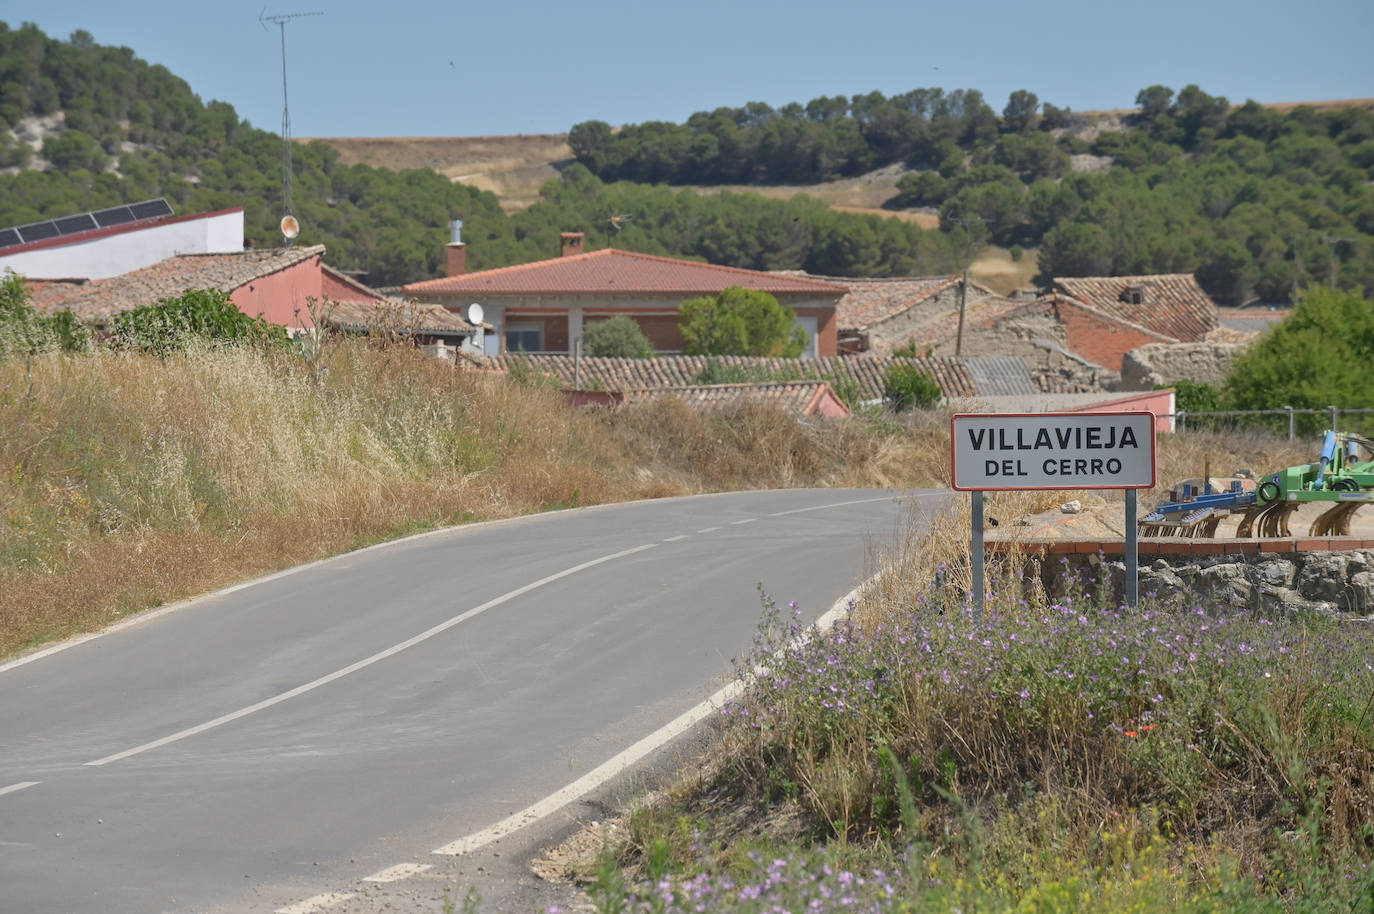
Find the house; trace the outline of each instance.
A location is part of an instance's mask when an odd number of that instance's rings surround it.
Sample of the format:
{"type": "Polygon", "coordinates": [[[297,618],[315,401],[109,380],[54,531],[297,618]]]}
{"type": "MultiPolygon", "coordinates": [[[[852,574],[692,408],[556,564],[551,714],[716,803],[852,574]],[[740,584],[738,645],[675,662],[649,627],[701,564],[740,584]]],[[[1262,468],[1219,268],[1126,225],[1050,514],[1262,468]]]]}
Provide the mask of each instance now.
{"type": "Polygon", "coordinates": [[[475,326],[459,314],[440,305],[391,300],[379,302],[351,301],[331,298],[321,312],[321,321],[347,333],[408,337],[430,354],[451,359],[459,352],[480,354],[480,341],[486,331],[492,330],[489,324],[475,326]]]}
{"type": "Polygon", "coordinates": [[[1105,277],[1063,277],[1053,279],[1052,291],[1088,306],[1095,312],[1117,320],[1123,324],[1139,327],[1172,342],[1199,342],[1220,325],[1217,306],[1202,289],[1192,274],[1156,274],[1152,275],[1105,277]]]}
{"type": "Polygon", "coordinates": [[[996,295],[991,290],[972,281],[965,286],[961,276],[881,278],[827,277],[796,271],[787,271],[782,274],[841,284],[848,289],[835,308],[840,353],[874,352],[885,355],[906,345],[913,333],[928,323],[959,312],[961,295],[966,296],[965,307],[971,307],[996,295]]]}
{"type": "Polygon", "coordinates": [[[322,263],[323,245],[272,249],[237,250],[230,253],[180,254],[120,275],[99,279],[55,280],[28,280],[33,306],[46,311],[70,310],[80,321],[99,327],[107,327],[116,314],[199,289],[219,289],[243,312],[289,328],[312,327],[309,309],[311,300],[321,303],[325,300],[379,303],[386,300],[382,295],[322,263]]]}
{"type": "Polygon", "coordinates": [[[811,340],[808,356],[831,356],[837,353],[836,305],[846,288],[834,283],[612,249],[583,252],[584,233],[562,233],[561,256],[553,259],[466,274],[466,250],[455,226],[454,240],[447,248],[448,277],[404,285],[405,294],[459,310],[474,302],[481,305],[489,322],[496,328],[495,342],[500,352],[574,353],[587,323],[619,315],[630,315],[660,353],[680,352],[684,345],[677,321],[679,306],[688,299],[717,294],[731,286],[768,292],[794,311],[811,340]]]}
{"type": "Polygon", "coordinates": [[[236,253],[244,248],[244,208],[175,216],[166,200],[159,199],[0,229],[0,274],[9,269],[22,276],[104,279],[146,267],[178,254],[236,253]]]}

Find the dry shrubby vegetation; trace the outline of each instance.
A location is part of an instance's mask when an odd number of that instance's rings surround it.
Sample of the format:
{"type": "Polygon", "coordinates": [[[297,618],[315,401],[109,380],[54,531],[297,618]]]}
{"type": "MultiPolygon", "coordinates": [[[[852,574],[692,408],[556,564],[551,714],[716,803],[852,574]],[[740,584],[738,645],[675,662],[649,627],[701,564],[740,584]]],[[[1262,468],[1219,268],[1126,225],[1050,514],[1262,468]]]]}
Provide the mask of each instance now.
{"type": "Polygon", "coordinates": [[[710,417],[676,402],[647,403],[618,411],[569,410],[558,392],[479,373],[455,371],[402,347],[382,349],[348,341],[330,355],[323,371],[289,352],[200,346],[162,358],[133,352],[47,353],[0,362],[0,512],[0,654],[104,624],[117,617],[253,575],[415,530],[570,506],[731,489],[821,485],[909,485],[935,482],[930,467],[910,458],[911,447],[899,426],[799,422],[773,409],[751,408],[710,417]]]}

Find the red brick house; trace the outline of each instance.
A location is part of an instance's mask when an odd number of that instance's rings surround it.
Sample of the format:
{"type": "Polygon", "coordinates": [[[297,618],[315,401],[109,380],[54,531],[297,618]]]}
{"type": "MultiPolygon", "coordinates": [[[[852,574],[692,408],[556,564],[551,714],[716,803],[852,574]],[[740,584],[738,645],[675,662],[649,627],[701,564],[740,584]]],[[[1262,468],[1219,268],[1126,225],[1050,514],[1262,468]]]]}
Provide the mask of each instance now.
{"type": "Polygon", "coordinates": [[[1219,315],[1215,304],[1202,289],[1192,274],[1156,274],[1152,275],[1105,277],[1063,277],[1053,279],[1053,292],[1085,304],[1097,313],[1157,334],[1167,342],[1199,342],[1219,326],[1219,315]]]}
{"type": "Polygon", "coordinates": [[[494,326],[500,351],[573,353],[587,323],[617,315],[630,315],[660,353],[681,352],[684,343],[677,325],[678,306],[690,298],[717,294],[731,286],[768,292],[797,313],[798,321],[811,338],[810,356],[829,356],[837,353],[836,304],[846,291],[844,285],[807,278],[748,270],[613,249],[583,253],[583,233],[563,233],[561,257],[474,273],[464,273],[466,257],[462,241],[448,245],[448,277],[404,285],[405,294],[460,310],[475,302],[483,307],[486,320],[494,326]]]}
{"type": "Polygon", "coordinates": [[[241,250],[230,253],[186,254],[167,258],[148,266],[108,278],[87,280],[29,280],[34,306],[47,311],[69,310],[81,321],[99,327],[107,326],[116,314],[194,290],[211,288],[223,291],[242,312],[288,328],[309,327],[308,299],[377,304],[386,300],[384,296],[323,263],[324,246],[305,246],[289,248],[241,250]]]}

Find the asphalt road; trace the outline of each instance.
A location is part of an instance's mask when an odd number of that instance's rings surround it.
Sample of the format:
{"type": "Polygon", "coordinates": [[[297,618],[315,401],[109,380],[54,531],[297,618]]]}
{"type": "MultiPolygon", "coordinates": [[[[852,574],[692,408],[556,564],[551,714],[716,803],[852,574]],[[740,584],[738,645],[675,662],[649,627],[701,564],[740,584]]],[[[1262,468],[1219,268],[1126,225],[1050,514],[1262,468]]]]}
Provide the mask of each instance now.
{"type": "Polygon", "coordinates": [[[874,554],[908,522],[920,494],[862,490],[787,490],[641,502],[550,514],[442,531],[316,563],[153,614],[90,639],[0,667],[0,912],[324,911],[370,875],[423,869],[439,850],[555,793],[699,703],[730,679],[732,659],[747,646],[760,616],[759,583],[781,602],[796,600],[813,619],[867,575],[874,554]]]}

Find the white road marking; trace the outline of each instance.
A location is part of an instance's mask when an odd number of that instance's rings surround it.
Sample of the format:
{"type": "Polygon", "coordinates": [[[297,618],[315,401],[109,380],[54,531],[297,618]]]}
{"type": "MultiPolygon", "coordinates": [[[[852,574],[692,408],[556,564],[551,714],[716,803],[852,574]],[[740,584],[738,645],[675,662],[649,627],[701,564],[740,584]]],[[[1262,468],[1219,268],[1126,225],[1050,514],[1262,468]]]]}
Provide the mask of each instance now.
{"type": "Polygon", "coordinates": [[[684,534],[671,537],[665,539],[664,542],[675,542],[683,540],[688,538],[688,534],[684,534]]]}
{"type": "MultiPolygon", "coordinates": [[[[745,683],[736,678],[702,702],[560,790],[487,828],[461,838],[435,849],[432,853],[440,855],[461,855],[475,851],[547,816],[603,785],[654,751],[688,730],[742,692],[745,683]]],[[[800,641],[805,641],[814,633],[826,630],[846,612],[868,581],[841,598],[802,634],[800,641]]]]}
{"type": "Polygon", "coordinates": [[[717,526],[697,530],[695,533],[702,534],[719,531],[723,527],[717,526]]]}
{"type": "Polygon", "coordinates": [[[731,525],[740,525],[752,523],[757,521],[757,518],[748,518],[744,519],[738,520],[731,522],[731,525]]]}
{"type": "Polygon", "coordinates": [[[900,496],[885,496],[878,498],[868,498],[821,505],[778,512],[766,516],[772,517],[778,517],[845,506],[883,501],[890,501],[900,496]]]}
{"type": "Polygon", "coordinates": [[[434,868],[431,864],[403,863],[382,870],[364,878],[363,882],[384,883],[399,881],[427,871],[434,868]]]}
{"type": "Polygon", "coordinates": [[[100,766],[146,752],[199,734],[314,690],[404,651],[488,610],[545,585],[595,566],[656,547],[658,543],[650,543],[603,556],[560,571],[508,592],[462,613],[415,636],[348,666],[265,700],[156,740],[86,763],[87,766],[100,766]]]}
{"type": "Polygon", "coordinates": [[[0,789],[0,795],[4,795],[17,792],[36,785],[42,782],[34,781],[26,781],[9,785],[0,789]]]}
{"type": "Polygon", "coordinates": [[[356,893],[324,893],[304,900],[292,905],[276,909],[275,914],[314,914],[328,909],[356,897],[356,893]]]}

